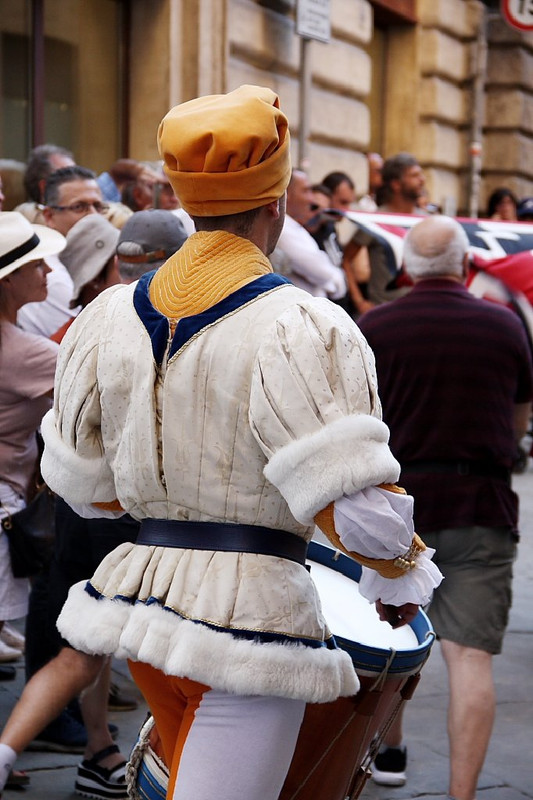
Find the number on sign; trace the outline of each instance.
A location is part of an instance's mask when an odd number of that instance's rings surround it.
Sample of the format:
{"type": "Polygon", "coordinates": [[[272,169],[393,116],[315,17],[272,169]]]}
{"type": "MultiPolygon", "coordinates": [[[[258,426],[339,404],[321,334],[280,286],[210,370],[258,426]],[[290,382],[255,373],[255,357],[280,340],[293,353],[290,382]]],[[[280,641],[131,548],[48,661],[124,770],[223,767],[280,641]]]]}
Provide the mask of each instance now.
{"type": "Polygon", "coordinates": [[[501,0],[502,12],[506,20],[511,26],[524,31],[529,31],[533,30],[533,0],[501,0]]]}

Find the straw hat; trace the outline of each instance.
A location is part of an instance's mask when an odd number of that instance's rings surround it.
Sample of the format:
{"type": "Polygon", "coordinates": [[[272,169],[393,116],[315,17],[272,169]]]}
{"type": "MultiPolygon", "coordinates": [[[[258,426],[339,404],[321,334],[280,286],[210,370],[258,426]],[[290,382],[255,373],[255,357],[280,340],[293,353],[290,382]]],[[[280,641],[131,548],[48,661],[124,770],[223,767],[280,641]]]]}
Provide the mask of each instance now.
{"type": "Polygon", "coordinates": [[[43,225],[33,225],[21,214],[17,212],[0,212],[0,280],[29,262],[60,253],[66,245],[66,239],[58,232],[43,225]]]}

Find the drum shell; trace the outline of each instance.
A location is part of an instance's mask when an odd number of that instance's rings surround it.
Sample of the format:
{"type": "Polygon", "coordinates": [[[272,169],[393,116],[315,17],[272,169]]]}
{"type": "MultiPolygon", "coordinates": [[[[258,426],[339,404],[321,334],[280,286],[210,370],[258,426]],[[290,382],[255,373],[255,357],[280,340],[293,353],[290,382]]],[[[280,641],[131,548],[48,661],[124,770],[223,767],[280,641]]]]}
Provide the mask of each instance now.
{"type": "MultiPolygon", "coordinates": [[[[335,635],[338,645],[350,654],[361,684],[358,694],[354,697],[340,698],[331,703],[307,705],[295,752],[279,800],[344,800],[358,797],[369,775],[368,768],[371,758],[370,748],[382,739],[404,702],[412,696],[420,677],[420,671],[428,656],[434,637],[428,618],[420,611],[411,627],[416,635],[418,646],[404,651],[368,646],[335,635]]],[[[358,582],[361,572],[360,566],[347,557],[319,543],[311,542],[308,557],[358,582]]]]}
{"type": "Polygon", "coordinates": [[[376,677],[360,676],[361,688],[356,696],[338,699],[331,703],[307,705],[295,752],[279,800],[344,800],[351,791],[350,797],[358,797],[352,792],[359,781],[361,790],[368,776],[361,769],[373,740],[377,737],[381,737],[408,695],[412,694],[419,676],[393,676],[383,682],[376,691],[376,677]]]}

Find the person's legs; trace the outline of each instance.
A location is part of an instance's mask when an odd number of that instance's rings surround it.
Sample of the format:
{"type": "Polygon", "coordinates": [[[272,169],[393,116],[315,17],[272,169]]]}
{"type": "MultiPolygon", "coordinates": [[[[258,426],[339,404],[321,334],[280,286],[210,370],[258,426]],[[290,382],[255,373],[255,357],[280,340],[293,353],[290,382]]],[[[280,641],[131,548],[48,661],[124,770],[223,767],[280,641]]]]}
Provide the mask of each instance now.
{"type": "Polygon", "coordinates": [[[173,800],[213,800],[233,800],[239,796],[250,800],[277,800],[292,759],[305,709],[305,702],[275,697],[238,696],[213,690],[197,682],[165,675],[147,664],[130,663],[130,671],[151,708],[161,740],[166,762],[171,766],[168,795],[173,800]]]}
{"type": "Polygon", "coordinates": [[[303,701],[274,697],[238,696],[212,690],[205,694],[197,710],[185,744],[179,755],[179,762],[172,800],[210,800],[216,796],[219,800],[233,800],[238,797],[250,800],[277,800],[291,763],[305,708],[303,701]]]}
{"type": "Polygon", "coordinates": [[[392,748],[397,748],[402,745],[403,737],[403,716],[405,707],[403,704],[399,712],[392,723],[383,739],[384,744],[392,748]]]}
{"type": "Polygon", "coordinates": [[[107,722],[107,709],[110,681],[110,660],[106,658],[97,679],[89,688],[82,693],[80,700],[81,715],[87,731],[88,739],[84,757],[78,768],[75,783],[75,789],[78,794],[98,799],[111,798],[122,800],[127,797],[125,778],[126,761],[118,746],[114,744],[107,722]]]}
{"type": "MultiPolygon", "coordinates": [[[[0,630],[2,629],[5,621],[22,618],[27,614],[29,589],[29,582],[27,578],[15,578],[12,572],[8,538],[0,523],[0,630]]],[[[6,484],[0,481],[0,520],[23,509],[25,504],[23,499],[6,484]]],[[[2,643],[3,659],[0,653],[0,660],[11,661],[16,660],[20,655],[17,648],[7,646],[2,643]]],[[[7,669],[4,676],[7,680],[11,670],[7,669]]]]}
{"type": "MultiPolygon", "coordinates": [[[[488,712],[483,726],[482,698],[494,693],[491,655],[500,652],[511,602],[512,569],[516,547],[514,538],[508,529],[475,526],[467,528],[449,529],[423,535],[427,546],[436,549],[434,560],[446,578],[435,592],[428,613],[432,624],[443,645],[442,651],[445,658],[449,676],[450,696],[448,727],[455,732],[457,727],[453,721],[460,715],[461,703],[474,706],[473,714],[479,713],[482,726],[480,737],[480,752],[465,756],[474,760],[486,752],[490,732],[494,710],[488,712]],[[460,687],[461,681],[476,681],[476,673],[469,671],[477,669],[478,661],[481,677],[476,689],[480,695],[478,699],[474,692],[467,698],[465,690],[460,687]]],[[[391,748],[398,748],[402,742],[402,717],[400,716],[385,737],[384,744],[391,748]]],[[[405,773],[405,767],[398,769],[393,763],[393,767],[387,766],[374,774],[374,780],[392,785],[397,777],[396,772],[405,773]]],[[[464,769],[456,766],[457,758],[449,757],[455,762],[449,766],[453,774],[464,769]]],[[[463,794],[456,795],[450,788],[451,795],[463,800],[463,794]]],[[[473,766],[472,776],[477,769],[473,766]]],[[[452,787],[456,785],[454,777],[452,787]]]]}
{"type": "MultiPolygon", "coordinates": [[[[113,740],[109,730],[107,708],[109,692],[111,668],[111,660],[106,658],[97,679],[88,688],[84,690],[80,698],[80,703],[82,718],[87,731],[88,739],[87,747],[84,755],[84,759],[90,759],[98,753],[112,746],[113,740]]],[[[118,752],[114,752],[98,761],[103,767],[112,768],[124,762],[123,756],[118,752]]]]}
{"type": "Polygon", "coordinates": [[[492,654],[442,639],[442,652],[447,666],[449,683],[448,732],[450,747],[450,777],[449,794],[457,800],[474,800],[479,775],[483,765],[491,735],[495,713],[495,695],[492,668],[492,654]]]}
{"type": "Polygon", "coordinates": [[[69,648],[63,648],[57,657],[53,659],[34,675],[26,685],[20,698],[13,710],[0,736],[0,742],[7,744],[19,753],[26,748],[29,743],[49,722],[53,720],[69,701],[96,679],[103,663],[103,657],[88,655],[69,648]]]}
{"type": "Polygon", "coordinates": [[[376,784],[391,786],[403,786],[407,779],[406,769],[407,765],[407,751],[403,743],[403,715],[405,706],[403,703],[399,712],[385,734],[381,745],[372,765],[372,778],[376,784]]]}

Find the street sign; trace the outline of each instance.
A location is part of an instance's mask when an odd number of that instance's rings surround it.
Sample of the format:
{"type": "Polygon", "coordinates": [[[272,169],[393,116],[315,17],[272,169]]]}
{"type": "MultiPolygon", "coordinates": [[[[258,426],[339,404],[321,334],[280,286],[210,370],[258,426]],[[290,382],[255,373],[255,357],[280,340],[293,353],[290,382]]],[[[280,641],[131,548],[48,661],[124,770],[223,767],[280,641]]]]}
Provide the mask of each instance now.
{"type": "Polygon", "coordinates": [[[297,6],[296,33],[301,36],[307,39],[314,39],[325,42],[329,42],[331,33],[330,14],[330,0],[298,0],[297,6]]]}
{"type": "Polygon", "coordinates": [[[533,31],[533,0],[501,0],[501,6],[503,15],[509,25],[523,31],[533,31]]]}

